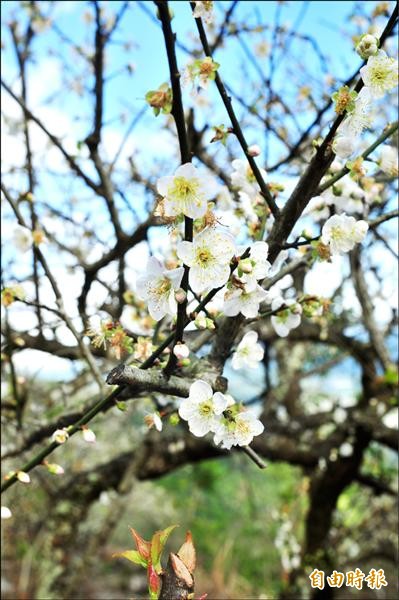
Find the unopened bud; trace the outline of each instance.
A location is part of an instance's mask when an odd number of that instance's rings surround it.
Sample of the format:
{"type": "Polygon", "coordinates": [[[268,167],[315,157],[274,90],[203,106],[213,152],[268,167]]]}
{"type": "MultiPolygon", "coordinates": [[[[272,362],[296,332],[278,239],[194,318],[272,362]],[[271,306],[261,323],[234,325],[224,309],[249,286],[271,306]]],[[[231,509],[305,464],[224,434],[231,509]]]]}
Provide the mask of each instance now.
{"type": "Polygon", "coordinates": [[[184,367],[188,366],[192,363],[191,362],[189,358],[184,358],[179,361],[179,366],[184,367]]]}
{"type": "Polygon", "coordinates": [[[190,351],[187,345],[183,343],[179,342],[174,346],[173,350],[173,354],[180,360],[188,358],[190,351]]]}
{"type": "Polygon", "coordinates": [[[180,420],[179,416],[177,413],[173,413],[169,418],[169,422],[172,426],[176,426],[179,424],[180,420]]]}
{"type": "Polygon", "coordinates": [[[239,267],[242,272],[248,274],[252,272],[253,270],[253,265],[250,259],[248,257],[247,259],[241,260],[239,263],[239,267]]]}
{"type": "Polygon", "coordinates": [[[179,288],[179,289],[175,291],[175,298],[177,303],[181,304],[186,300],[187,294],[182,288],[179,288]]]}
{"type": "Polygon", "coordinates": [[[214,330],[215,328],[215,324],[213,320],[209,318],[206,318],[206,328],[210,330],[214,330]]]}
{"type": "Polygon", "coordinates": [[[60,475],[64,474],[64,470],[62,466],[59,465],[54,463],[45,463],[45,465],[48,471],[52,474],[56,475],[60,475]]]}
{"type": "Polygon", "coordinates": [[[206,329],[207,327],[207,320],[204,315],[201,314],[197,316],[194,322],[195,326],[199,329],[206,329]]]}
{"type": "Polygon", "coordinates": [[[379,41],[376,37],[370,34],[366,34],[361,37],[359,42],[356,46],[356,52],[362,57],[360,58],[366,59],[377,54],[378,50],[379,41]]]}
{"type": "Polygon", "coordinates": [[[96,441],[96,437],[95,433],[91,430],[87,428],[83,428],[83,438],[85,442],[90,443],[95,443],[96,441]]]}
{"type": "Polygon", "coordinates": [[[21,482],[24,483],[30,483],[30,478],[29,474],[23,471],[18,471],[16,474],[17,479],[21,482]]]}
{"type": "Polygon", "coordinates": [[[252,157],[256,157],[260,155],[261,154],[261,150],[259,146],[256,144],[252,145],[247,148],[247,154],[252,157]]]}
{"type": "Polygon", "coordinates": [[[8,519],[12,517],[12,513],[10,509],[9,508],[5,506],[1,506],[1,519],[8,519]]]}

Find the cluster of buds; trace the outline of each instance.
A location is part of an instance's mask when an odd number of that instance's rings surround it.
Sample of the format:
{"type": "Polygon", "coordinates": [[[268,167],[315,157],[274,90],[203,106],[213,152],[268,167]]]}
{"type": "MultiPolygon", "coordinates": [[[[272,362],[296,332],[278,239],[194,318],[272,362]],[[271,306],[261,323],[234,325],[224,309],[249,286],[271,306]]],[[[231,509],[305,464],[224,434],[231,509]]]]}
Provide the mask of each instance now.
{"type": "Polygon", "coordinates": [[[202,314],[197,315],[197,316],[194,321],[194,325],[195,325],[197,329],[204,330],[206,329],[213,330],[215,329],[215,325],[213,319],[209,318],[202,314]]]}
{"type": "Polygon", "coordinates": [[[157,90],[151,90],[145,94],[145,98],[146,102],[152,107],[156,116],[158,116],[162,111],[162,114],[170,114],[172,110],[173,102],[173,95],[172,90],[167,83],[163,83],[157,90]]]}
{"type": "Polygon", "coordinates": [[[368,34],[363,34],[360,38],[356,46],[356,51],[360,56],[361,58],[366,59],[377,54],[379,46],[379,40],[374,35],[368,34]]]}

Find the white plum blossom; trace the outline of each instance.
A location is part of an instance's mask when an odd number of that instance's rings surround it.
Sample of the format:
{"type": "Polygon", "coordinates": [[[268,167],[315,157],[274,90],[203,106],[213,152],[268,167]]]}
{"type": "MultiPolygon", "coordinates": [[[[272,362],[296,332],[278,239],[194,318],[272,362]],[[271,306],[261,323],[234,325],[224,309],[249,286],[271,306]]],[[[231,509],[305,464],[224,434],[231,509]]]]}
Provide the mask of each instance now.
{"type": "Polygon", "coordinates": [[[360,69],[361,76],[364,84],[374,98],[379,98],[383,97],[385,93],[389,91],[398,85],[398,61],[392,58],[388,57],[384,51],[379,50],[377,54],[369,58],[366,65],[360,69]]]}
{"type": "Polygon", "coordinates": [[[357,139],[348,135],[337,135],[334,139],[332,146],[334,152],[339,158],[346,159],[353,155],[356,150],[357,146],[357,139]]]}
{"type": "Polygon", "coordinates": [[[14,228],[12,236],[13,244],[17,249],[24,253],[29,250],[32,246],[32,236],[31,231],[27,228],[18,224],[14,228]]]}
{"type": "Polygon", "coordinates": [[[177,251],[177,255],[186,265],[190,267],[189,279],[189,283],[193,291],[197,293],[201,293],[206,290],[222,286],[228,281],[230,274],[230,260],[234,256],[236,249],[234,239],[230,234],[219,229],[208,227],[196,235],[193,242],[183,241],[178,244],[177,251]]]}
{"type": "Polygon", "coordinates": [[[214,18],[213,7],[213,0],[206,0],[202,1],[198,0],[194,0],[195,6],[193,13],[194,18],[203,18],[205,22],[209,24],[209,23],[213,22],[214,18]]]}
{"type": "MultiPolygon", "coordinates": [[[[257,281],[265,278],[270,270],[271,266],[270,262],[267,260],[269,248],[267,243],[262,241],[254,242],[250,249],[249,257],[240,261],[238,267],[240,275],[239,276],[240,281],[244,283],[247,291],[254,289],[257,285],[257,281]]],[[[242,247],[238,250],[240,255],[244,253],[246,247],[242,247]]]]}
{"type": "Polygon", "coordinates": [[[398,151],[394,147],[386,145],[382,147],[380,155],[379,164],[380,167],[383,172],[389,175],[397,177],[399,173],[398,156],[398,151]]]}
{"type": "Polygon", "coordinates": [[[66,429],[64,428],[62,429],[58,429],[54,431],[51,437],[52,442],[57,442],[55,443],[61,444],[65,443],[68,439],[69,435],[66,429]]]}
{"type": "MultiPolygon", "coordinates": [[[[252,199],[259,194],[259,187],[248,161],[237,159],[232,161],[232,165],[234,169],[233,173],[231,175],[231,180],[233,187],[246,193],[252,199]]],[[[267,174],[265,170],[259,169],[261,175],[264,181],[266,180],[267,174]]]]}
{"type": "Polygon", "coordinates": [[[283,299],[282,297],[278,297],[273,300],[270,310],[275,311],[281,307],[281,311],[271,317],[271,323],[276,333],[281,337],[286,337],[291,330],[299,326],[301,321],[302,306],[293,299],[283,299]]]}
{"type": "Polygon", "coordinates": [[[368,34],[364,34],[361,38],[356,46],[356,52],[362,57],[360,58],[366,59],[378,53],[378,39],[374,35],[368,34]]]}
{"type": "Polygon", "coordinates": [[[1,519],[8,519],[12,517],[12,513],[10,509],[6,506],[1,506],[1,519]]]}
{"type": "MultiPolygon", "coordinates": [[[[354,103],[354,109],[348,114],[338,130],[338,135],[346,139],[357,137],[361,134],[363,130],[371,126],[372,122],[372,118],[371,109],[373,98],[368,88],[364,86],[359,93],[354,103]]],[[[345,158],[344,156],[340,156],[337,152],[338,157],[345,158]]],[[[356,145],[354,140],[354,147],[356,150],[356,145]]],[[[342,141],[340,145],[344,145],[342,141]]]]}
{"type": "Polygon", "coordinates": [[[254,223],[256,224],[259,220],[258,216],[254,209],[254,204],[253,200],[256,198],[252,197],[248,193],[241,191],[238,192],[239,200],[239,208],[243,213],[245,217],[250,223],[254,223]]]}
{"type": "Polygon", "coordinates": [[[215,432],[219,425],[220,416],[231,402],[231,398],[219,392],[214,393],[210,385],[202,380],[196,380],[190,387],[189,397],[183,400],[178,410],[180,417],[188,422],[190,432],[197,437],[201,437],[212,431],[215,432]]]}
{"type": "Polygon", "coordinates": [[[260,303],[267,299],[270,295],[261,287],[257,283],[255,287],[249,290],[235,287],[226,292],[224,305],[223,307],[223,311],[226,316],[235,316],[241,313],[247,318],[255,318],[258,316],[260,303]]]}
{"type": "Polygon", "coordinates": [[[138,278],[136,284],[137,294],[144,300],[148,302],[148,309],[151,317],[157,321],[161,320],[166,314],[175,315],[177,304],[175,297],[175,290],[179,289],[181,281],[184,271],[183,267],[169,270],[165,269],[159,261],[154,257],[150,257],[147,264],[146,273],[138,278]]]}
{"type": "Polygon", "coordinates": [[[244,335],[232,357],[232,367],[236,370],[244,368],[256,368],[264,355],[264,351],[261,345],[257,342],[258,338],[257,332],[253,331],[249,331],[244,335]]]}
{"type": "Polygon", "coordinates": [[[264,432],[264,425],[255,416],[252,412],[246,411],[238,413],[234,416],[221,419],[218,427],[215,433],[214,442],[217,445],[221,444],[221,448],[229,449],[233,446],[246,446],[250,444],[254,437],[264,432]]]}
{"type": "Polygon", "coordinates": [[[348,252],[353,249],[356,243],[360,243],[364,238],[368,229],[367,221],[361,220],[356,221],[354,217],[342,213],[341,215],[334,215],[327,220],[322,229],[322,234],[321,239],[322,243],[329,246],[332,255],[348,252]]]}
{"type": "Polygon", "coordinates": [[[194,219],[204,216],[207,210],[207,201],[214,197],[217,193],[218,187],[216,182],[213,178],[200,173],[197,168],[190,163],[185,163],[178,168],[173,176],[165,176],[160,178],[157,183],[157,189],[159,193],[164,199],[163,201],[164,213],[166,217],[174,217],[182,214],[194,219]]]}

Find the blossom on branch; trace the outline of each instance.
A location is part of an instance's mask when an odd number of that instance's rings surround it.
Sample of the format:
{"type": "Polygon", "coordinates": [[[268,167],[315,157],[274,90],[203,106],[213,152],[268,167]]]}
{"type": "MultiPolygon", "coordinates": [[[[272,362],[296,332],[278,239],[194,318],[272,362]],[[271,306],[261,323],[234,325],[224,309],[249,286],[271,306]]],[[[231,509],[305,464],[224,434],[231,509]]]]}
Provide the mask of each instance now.
{"type": "Polygon", "coordinates": [[[362,220],[356,221],[354,217],[342,213],[341,215],[334,215],[327,220],[322,229],[321,243],[329,246],[332,255],[348,252],[353,249],[355,245],[363,240],[368,230],[368,225],[366,221],[362,220]]]}
{"type": "Polygon", "coordinates": [[[194,292],[201,293],[207,290],[223,286],[228,281],[230,274],[230,261],[235,253],[236,249],[233,237],[229,233],[211,227],[207,227],[195,237],[194,242],[183,241],[178,244],[177,251],[177,255],[186,265],[190,267],[189,280],[190,286],[194,292]]]}
{"type": "Polygon", "coordinates": [[[214,393],[210,385],[202,380],[196,380],[190,387],[189,397],[183,400],[178,410],[180,417],[188,422],[190,432],[197,437],[201,437],[212,431],[215,432],[219,425],[219,417],[228,406],[231,401],[229,397],[219,392],[214,393]]]}
{"type": "Polygon", "coordinates": [[[249,289],[246,286],[242,287],[234,287],[226,292],[225,297],[225,302],[223,307],[223,311],[226,316],[236,316],[240,313],[244,315],[247,318],[255,318],[258,316],[260,303],[266,300],[270,295],[260,286],[257,283],[256,286],[249,289]]]}
{"type": "Polygon", "coordinates": [[[293,299],[283,299],[282,297],[278,297],[273,300],[271,307],[272,311],[277,311],[279,312],[271,317],[271,323],[276,333],[281,337],[285,337],[289,334],[290,330],[299,326],[301,321],[302,306],[293,299]],[[281,310],[277,310],[281,308],[281,310]]]}
{"type": "Polygon", "coordinates": [[[140,297],[148,302],[148,309],[151,317],[157,321],[161,319],[167,314],[174,315],[176,312],[177,304],[174,293],[180,286],[184,270],[182,267],[170,270],[166,270],[158,260],[154,257],[150,257],[147,264],[146,273],[138,278],[136,285],[137,292],[140,297]]]}
{"type": "MultiPolygon", "coordinates": [[[[233,173],[231,175],[231,180],[233,187],[246,193],[253,200],[259,193],[259,187],[254,174],[249,164],[246,160],[237,159],[232,161],[232,165],[234,169],[233,173]]],[[[267,174],[264,169],[259,169],[261,175],[264,181],[266,181],[267,174]]]]}
{"type": "Polygon", "coordinates": [[[218,190],[218,186],[214,178],[202,174],[190,163],[185,163],[178,168],[173,176],[165,176],[160,178],[157,183],[157,189],[159,193],[163,198],[164,215],[167,217],[175,217],[183,214],[193,219],[203,217],[207,211],[207,201],[216,196],[218,190]]]}
{"type": "MultiPolygon", "coordinates": [[[[244,283],[247,291],[255,289],[257,285],[257,281],[265,278],[270,270],[271,266],[270,262],[267,260],[269,248],[267,242],[259,241],[253,244],[250,249],[250,253],[248,257],[239,261],[238,268],[237,270],[240,281],[244,283]]],[[[245,247],[239,249],[241,255],[245,251],[245,247]]]]}
{"type": "Polygon", "coordinates": [[[264,355],[264,351],[261,345],[257,342],[258,338],[257,332],[253,331],[249,331],[244,336],[238,345],[236,350],[233,355],[232,360],[232,367],[236,370],[244,368],[256,368],[264,355]]]}
{"type": "Polygon", "coordinates": [[[217,445],[221,444],[221,448],[229,449],[233,446],[246,446],[250,444],[255,436],[260,435],[264,430],[264,425],[250,411],[243,411],[237,412],[233,410],[228,412],[227,416],[220,420],[219,426],[215,433],[214,442],[217,445]]]}
{"type": "Polygon", "coordinates": [[[211,57],[207,57],[203,59],[197,59],[192,63],[188,64],[182,75],[182,84],[185,85],[192,84],[193,92],[196,93],[196,86],[197,86],[203,89],[207,89],[210,81],[214,81],[216,76],[217,69],[219,68],[220,64],[213,61],[211,57]]]}
{"type": "Polygon", "coordinates": [[[386,93],[398,85],[398,61],[392,58],[388,57],[384,51],[380,50],[376,55],[369,58],[366,65],[360,69],[360,71],[364,84],[374,98],[381,98],[386,93]]]}

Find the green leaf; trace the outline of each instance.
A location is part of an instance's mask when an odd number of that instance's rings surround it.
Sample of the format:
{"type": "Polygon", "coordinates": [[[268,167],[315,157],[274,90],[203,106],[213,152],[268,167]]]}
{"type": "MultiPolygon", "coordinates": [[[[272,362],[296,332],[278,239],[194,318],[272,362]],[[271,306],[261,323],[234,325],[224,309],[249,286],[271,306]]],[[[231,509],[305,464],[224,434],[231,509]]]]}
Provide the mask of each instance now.
{"type": "Polygon", "coordinates": [[[151,542],[151,561],[157,573],[162,573],[162,567],[160,559],[165,545],[168,538],[170,534],[178,525],[173,525],[163,530],[157,532],[153,536],[151,542]]]}
{"type": "Polygon", "coordinates": [[[112,557],[114,558],[118,558],[122,557],[125,558],[131,562],[147,568],[148,564],[146,560],[142,557],[138,551],[132,550],[128,550],[123,552],[113,554],[112,557]]]}

